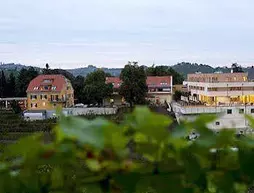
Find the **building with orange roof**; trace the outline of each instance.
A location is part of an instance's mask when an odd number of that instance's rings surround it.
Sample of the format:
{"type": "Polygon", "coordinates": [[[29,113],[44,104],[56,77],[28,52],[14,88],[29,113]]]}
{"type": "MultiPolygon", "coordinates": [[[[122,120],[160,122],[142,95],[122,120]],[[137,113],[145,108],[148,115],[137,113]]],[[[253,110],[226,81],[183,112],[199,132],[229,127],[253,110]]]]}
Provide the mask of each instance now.
{"type": "MultiPolygon", "coordinates": [[[[172,89],[173,77],[171,76],[148,76],[146,82],[146,83],[148,87],[148,92],[147,99],[158,104],[163,104],[166,102],[171,102],[172,100],[172,89]]],[[[104,100],[104,105],[108,105],[112,99],[113,97],[114,104],[120,105],[121,104],[125,103],[125,101],[123,97],[118,94],[118,90],[121,86],[122,82],[119,77],[107,77],[106,79],[106,83],[110,83],[113,84],[114,91],[113,96],[110,100],[110,98],[104,100]]]]}
{"type": "Polygon", "coordinates": [[[58,107],[66,108],[74,106],[74,91],[70,81],[65,76],[61,75],[39,75],[30,82],[26,92],[27,92],[27,104],[28,110],[50,110],[55,109],[58,107]]]}

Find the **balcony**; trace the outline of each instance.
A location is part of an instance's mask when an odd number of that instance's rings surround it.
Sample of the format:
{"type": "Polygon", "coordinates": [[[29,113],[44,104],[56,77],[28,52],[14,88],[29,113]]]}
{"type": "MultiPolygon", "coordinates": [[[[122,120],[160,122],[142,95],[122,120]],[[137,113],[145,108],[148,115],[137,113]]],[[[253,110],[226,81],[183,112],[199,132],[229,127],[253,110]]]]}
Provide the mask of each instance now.
{"type": "Polygon", "coordinates": [[[63,103],[67,102],[67,99],[50,99],[48,100],[52,103],[63,103]]]}

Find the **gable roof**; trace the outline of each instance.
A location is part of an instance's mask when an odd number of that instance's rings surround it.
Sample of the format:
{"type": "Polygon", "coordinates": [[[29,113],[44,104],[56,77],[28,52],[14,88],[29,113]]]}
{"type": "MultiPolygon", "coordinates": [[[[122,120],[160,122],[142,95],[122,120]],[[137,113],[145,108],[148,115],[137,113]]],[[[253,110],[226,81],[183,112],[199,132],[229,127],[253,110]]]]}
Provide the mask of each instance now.
{"type": "Polygon", "coordinates": [[[28,88],[27,87],[27,92],[48,92],[50,91],[59,92],[63,89],[66,84],[67,79],[62,75],[39,75],[30,82],[28,88]],[[47,90],[44,89],[43,86],[48,86],[55,87],[55,89],[47,90]]]}
{"type": "MultiPolygon", "coordinates": [[[[146,82],[148,88],[162,88],[169,87],[171,86],[172,76],[148,76],[146,82]]],[[[112,83],[114,88],[116,89],[119,88],[122,82],[119,77],[107,77],[106,79],[106,83],[112,83]]]]}

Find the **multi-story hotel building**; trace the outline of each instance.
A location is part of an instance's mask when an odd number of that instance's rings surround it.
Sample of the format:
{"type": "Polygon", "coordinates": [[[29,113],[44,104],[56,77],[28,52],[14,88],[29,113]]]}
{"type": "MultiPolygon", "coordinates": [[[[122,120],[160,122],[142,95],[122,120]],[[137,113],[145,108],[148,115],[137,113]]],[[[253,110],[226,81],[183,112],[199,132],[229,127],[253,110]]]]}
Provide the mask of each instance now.
{"type": "Polygon", "coordinates": [[[246,114],[254,115],[254,82],[248,81],[248,77],[247,73],[213,73],[207,74],[197,73],[195,74],[189,74],[186,81],[183,84],[187,89],[189,93],[189,97],[182,97],[183,101],[173,104],[173,109],[175,112],[178,120],[183,119],[194,119],[198,115],[204,113],[213,113],[220,114],[219,119],[209,125],[213,129],[231,128],[242,129],[249,128],[249,123],[245,117],[245,113],[246,114]]]}
{"type": "Polygon", "coordinates": [[[39,75],[31,81],[27,89],[27,96],[28,110],[50,110],[58,108],[56,107],[61,107],[66,108],[74,106],[74,91],[70,81],[62,75],[39,75]]]}

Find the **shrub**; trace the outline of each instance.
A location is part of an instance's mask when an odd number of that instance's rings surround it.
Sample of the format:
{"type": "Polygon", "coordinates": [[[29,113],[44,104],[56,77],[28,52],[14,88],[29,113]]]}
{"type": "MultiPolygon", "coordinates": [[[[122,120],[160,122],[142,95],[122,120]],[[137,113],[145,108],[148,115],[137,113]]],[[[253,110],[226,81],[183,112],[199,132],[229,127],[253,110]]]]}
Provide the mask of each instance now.
{"type": "MultiPolygon", "coordinates": [[[[43,193],[58,192],[116,193],[153,192],[157,193],[210,192],[247,192],[248,187],[252,186],[254,178],[254,167],[252,162],[254,157],[253,149],[254,145],[251,136],[236,138],[234,130],[223,130],[217,134],[207,128],[207,123],[216,120],[215,116],[203,115],[193,122],[184,123],[170,132],[166,129],[172,122],[169,117],[150,112],[147,108],[138,107],[120,124],[115,124],[101,118],[89,121],[81,118],[69,117],[62,117],[54,130],[56,138],[52,143],[46,144],[41,142],[42,134],[37,134],[21,139],[17,144],[9,145],[1,156],[0,169],[0,192],[39,192],[43,193]],[[194,128],[201,135],[197,140],[189,141],[185,139],[188,134],[194,128]]],[[[249,118],[253,127],[254,120],[249,118]]]]}

